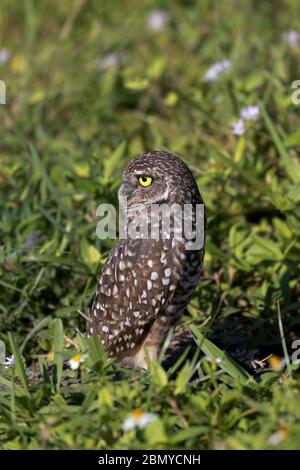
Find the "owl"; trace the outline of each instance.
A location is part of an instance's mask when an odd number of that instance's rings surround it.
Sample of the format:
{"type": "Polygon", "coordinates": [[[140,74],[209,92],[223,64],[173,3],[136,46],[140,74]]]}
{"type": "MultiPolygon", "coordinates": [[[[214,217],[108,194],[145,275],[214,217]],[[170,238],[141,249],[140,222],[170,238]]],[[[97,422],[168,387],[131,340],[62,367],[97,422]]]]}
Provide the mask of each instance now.
{"type": "Polygon", "coordinates": [[[92,305],[87,330],[88,336],[95,335],[99,336],[108,355],[115,358],[121,367],[134,367],[147,369],[150,361],[156,360],[161,346],[169,330],[177,321],[191,298],[200,276],[205,246],[193,246],[193,238],[185,236],[184,230],[178,231],[178,220],[187,217],[195,228],[195,208],[199,205],[204,207],[195,179],[186,164],[178,157],[167,152],[154,151],[145,153],[131,160],[125,168],[119,194],[119,202],[126,200],[125,217],[126,221],[125,226],[139,227],[142,221],[148,230],[143,230],[138,237],[138,230],[133,230],[116,243],[101,271],[95,296],[92,305]],[[171,212],[169,225],[164,223],[159,209],[163,207],[175,207],[176,211],[171,212]],[[151,210],[154,206],[157,210],[156,217],[151,217],[151,210]],[[185,216],[184,207],[192,208],[185,216]],[[149,231],[155,226],[154,237],[149,231]]]}

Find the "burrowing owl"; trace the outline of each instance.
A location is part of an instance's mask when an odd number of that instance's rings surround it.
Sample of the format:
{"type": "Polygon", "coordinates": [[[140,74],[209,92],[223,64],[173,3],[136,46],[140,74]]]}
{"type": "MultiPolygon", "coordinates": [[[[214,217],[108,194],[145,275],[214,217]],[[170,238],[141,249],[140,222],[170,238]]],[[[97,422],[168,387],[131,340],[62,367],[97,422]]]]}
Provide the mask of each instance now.
{"type": "Polygon", "coordinates": [[[157,230],[154,236],[142,233],[138,236],[138,229],[117,242],[101,271],[95,297],[92,305],[88,327],[88,335],[98,335],[109,355],[115,357],[121,366],[147,368],[148,360],[156,359],[160,347],[169,329],[179,317],[192,296],[200,275],[204,251],[203,242],[200,247],[193,245],[194,235],[187,237],[184,230],[178,233],[177,221],[183,217],[182,229],[188,217],[194,230],[205,230],[202,223],[200,228],[195,226],[196,207],[204,207],[196,182],[189,168],[176,156],[167,152],[153,151],[141,155],[130,161],[124,171],[122,184],[119,193],[119,199],[126,202],[127,229],[131,222],[134,227],[137,219],[145,222],[145,227],[155,226],[157,230]],[[170,224],[164,224],[160,210],[164,207],[176,207],[176,212],[170,211],[170,224]],[[141,212],[141,206],[150,212],[150,207],[158,208],[159,217],[145,219],[145,212],[141,212]],[[192,208],[187,216],[184,207],[192,208]]]}

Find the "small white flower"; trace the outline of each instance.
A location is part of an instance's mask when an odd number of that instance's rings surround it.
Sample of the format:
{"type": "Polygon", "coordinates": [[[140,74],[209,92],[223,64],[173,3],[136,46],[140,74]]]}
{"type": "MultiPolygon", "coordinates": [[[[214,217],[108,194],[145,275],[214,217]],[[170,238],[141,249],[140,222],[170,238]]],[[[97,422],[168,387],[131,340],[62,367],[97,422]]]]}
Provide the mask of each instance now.
{"type": "Polygon", "coordinates": [[[134,410],[124,421],[122,426],[124,431],[128,431],[132,430],[136,428],[142,429],[144,428],[156,418],[156,415],[152,413],[146,413],[140,410],[134,410]]]}
{"type": "Polygon", "coordinates": [[[8,62],[9,61],[11,57],[11,53],[9,49],[5,48],[4,48],[0,50],[0,64],[4,64],[8,62]]]}
{"type": "Polygon", "coordinates": [[[224,59],[214,64],[208,69],[203,78],[203,81],[208,83],[210,82],[214,82],[222,75],[227,71],[228,71],[231,66],[231,61],[227,60],[224,59]]]}
{"type": "Polygon", "coordinates": [[[240,119],[236,122],[231,124],[231,130],[233,135],[238,136],[242,136],[245,132],[245,127],[244,123],[242,119],[240,119]]]}
{"type": "Polygon", "coordinates": [[[286,365],[286,363],[285,358],[282,358],[273,354],[267,359],[270,368],[276,371],[279,371],[284,369],[286,365]]]}
{"type": "Polygon", "coordinates": [[[282,37],[285,42],[292,48],[294,48],[298,46],[300,42],[300,33],[296,31],[291,31],[283,33],[282,37]]]}
{"type": "Polygon", "coordinates": [[[243,120],[255,121],[258,119],[260,112],[259,106],[255,105],[248,105],[250,106],[246,106],[241,109],[240,118],[243,120]]]}
{"type": "Polygon", "coordinates": [[[68,362],[69,367],[73,370],[77,370],[80,366],[80,365],[84,360],[84,358],[79,354],[75,354],[77,355],[72,356],[70,360],[68,362]]]}
{"type": "Polygon", "coordinates": [[[163,30],[169,21],[170,20],[170,16],[169,15],[166,11],[157,9],[150,12],[147,18],[147,24],[149,28],[153,31],[158,32],[163,30]]]}
{"type": "Polygon", "coordinates": [[[207,362],[211,363],[215,363],[219,365],[222,363],[222,359],[218,357],[216,358],[214,358],[210,356],[205,355],[207,356],[204,356],[204,358],[207,362]]]}
{"type": "Polygon", "coordinates": [[[116,52],[112,52],[107,54],[102,57],[97,61],[96,68],[99,70],[104,71],[117,66],[120,62],[121,58],[120,54],[116,52]]]}
{"type": "Polygon", "coordinates": [[[269,444],[274,446],[279,444],[288,437],[288,431],[285,426],[279,426],[281,427],[268,438],[268,442],[269,444]]]}
{"type": "Polygon", "coordinates": [[[4,362],[4,366],[9,367],[13,366],[14,364],[15,366],[15,360],[13,355],[11,356],[6,357],[4,362]]]}

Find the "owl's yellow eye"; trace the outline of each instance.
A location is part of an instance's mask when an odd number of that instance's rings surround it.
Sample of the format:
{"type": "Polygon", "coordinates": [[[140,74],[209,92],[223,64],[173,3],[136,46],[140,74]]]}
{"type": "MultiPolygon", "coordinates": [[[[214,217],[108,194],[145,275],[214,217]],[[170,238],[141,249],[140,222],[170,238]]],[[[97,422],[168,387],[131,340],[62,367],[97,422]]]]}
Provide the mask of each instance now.
{"type": "Polygon", "coordinates": [[[143,187],[147,187],[151,185],[152,181],[152,178],[148,176],[140,176],[138,179],[139,184],[143,187]]]}

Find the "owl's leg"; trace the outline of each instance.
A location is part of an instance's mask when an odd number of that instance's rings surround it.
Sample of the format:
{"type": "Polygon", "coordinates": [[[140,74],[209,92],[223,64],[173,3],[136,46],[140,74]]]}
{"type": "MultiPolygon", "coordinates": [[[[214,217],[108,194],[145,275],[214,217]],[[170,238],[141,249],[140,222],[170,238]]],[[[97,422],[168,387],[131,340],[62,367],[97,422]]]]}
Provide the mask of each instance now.
{"type": "Polygon", "coordinates": [[[170,325],[158,318],[153,323],[146,337],[139,347],[136,351],[134,355],[124,358],[121,362],[121,366],[125,367],[134,368],[141,368],[147,370],[150,362],[157,360],[159,350],[162,344],[170,325]]]}

